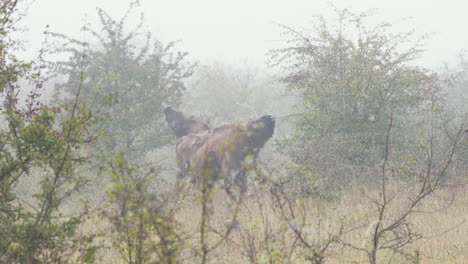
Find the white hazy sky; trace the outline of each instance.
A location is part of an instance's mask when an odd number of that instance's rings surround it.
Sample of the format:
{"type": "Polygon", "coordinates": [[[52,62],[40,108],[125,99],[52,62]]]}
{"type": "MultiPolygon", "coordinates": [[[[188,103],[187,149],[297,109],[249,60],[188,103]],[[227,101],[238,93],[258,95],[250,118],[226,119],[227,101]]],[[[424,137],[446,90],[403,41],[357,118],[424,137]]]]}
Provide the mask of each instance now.
{"type": "MultiPolygon", "coordinates": [[[[396,31],[414,29],[419,33],[435,33],[427,43],[427,51],[420,63],[425,66],[435,68],[446,62],[455,62],[457,56],[463,49],[468,50],[468,0],[338,0],[332,1],[310,0],[167,0],[141,0],[141,9],[145,14],[147,26],[154,36],[163,41],[180,40],[179,49],[191,52],[191,58],[203,62],[209,62],[215,60],[233,63],[247,59],[261,65],[265,62],[265,53],[280,42],[279,28],[273,23],[278,23],[296,27],[304,27],[310,24],[313,15],[331,16],[330,2],[339,8],[348,8],[358,12],[374,9],[378,9],[377,19],[394,23],[396,31]]],[[[108,13],[117,18],[123,15],[130,2],[129,0],[36,0],[22,24],[30,29],[21,36],[27,43],[27,53],[32,55],[40,44],[43,37],[42,32],[47,24],[52,31],[66,34],[80,38],[79,29],[86,16],[88,21],[97,21],[96,6],[105,9],[108,13]]]]}

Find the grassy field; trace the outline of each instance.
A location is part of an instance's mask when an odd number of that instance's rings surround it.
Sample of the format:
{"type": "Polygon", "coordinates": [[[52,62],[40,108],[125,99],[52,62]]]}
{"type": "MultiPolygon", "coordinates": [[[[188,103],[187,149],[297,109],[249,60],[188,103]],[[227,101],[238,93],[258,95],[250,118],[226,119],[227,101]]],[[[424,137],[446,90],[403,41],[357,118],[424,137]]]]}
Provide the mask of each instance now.
{"type": "MultiPolygon", "coordinates": [[[[313,263],[314,256],[322,256],[323,263],[369,263],[366,253],[352,247],[369,248],[371,232],[376,225],[377,213],[369,197],[379,197],[379,191],[354,187],[338,198],[330,200],[315,198],[291,198],[290,207],[283,210],[271,191],[261,186],[250,188],[249,194],[241,203],[237,204],[229,199],[225,192],[220,190],[213,195],[212,211],[204,217],[207,222],[206,243],[208,248],[207,263],[313,263]],[[321,251],[328,241],[333,241],[325,250],[321,251]],[[296,233],[300,229],[300,237],[296,233]]],[[[408,217],[408,226],[418,238],[401,250],[414,258],[404,257],[389,250],[378,251],[379,263],[468,263],[468,186],[446,187],[423,202],[416,213],[408,217]]],[[[200,237],[200,227],[202,220],[202,203],[198,191],[193,189],[177,195],[177,211],[176,215],[178,231],[184,241],[180,255],[184,263],[200,263],[202,247],[200,237]]],[[[412,187],[401,183],[392,187],[392,191],[400,192],[388,210],[387,217],[389,221],[401,214],[411,196],[412,187]]],[[[101,231],[105,234],[112,230],[104,217],[93,218],[83,228],[89,232],[101,231]]],[[[120,263],[116,250],[110,247],[110,243],[104,243],[109,247],[101,249],[100,258],[103,263],[120,263]]],[[[167,193],[175,194],[172,189],[166,189],[167,193]]]]}
{"type": "MultiPolygon", "coordinates": [[[[173,226],[180,239],[178,256],[181,263],[201,263],[204,246],[206,250],[207,263],[369,263],[366,251],[371,248],[373,231],[378,223],[379,214],[373,199],[381,200],[381,189],[377,186],[371,187],[364,184],[353,183],[332,197],[321,198],[317,195],[299,193],[297,185],[285,185],[278,189],[272,182],[262,183],[252,180],[248,193],[241,201],[231,199],[221,187],[217,187],[211,197],[211,202],[205,203],[209,210],[203,215],[203,200],[199,189],[189,186],[181,193],[174,188],[174,169],[161,169],[153,182],[150,192],[161,201],[169,201],[159,213],[163,215],[170,211],[173,216],[173,226]],[[205,234],[201,230],[201,223],[205,223],[205,234]]],[[[378,250],[379,263],[454,263],[463,264],[468,263],[468,184],[447,185],[424,199],[413,211],[400,228],[389,234],[386,240],[411,235],[411,241],[399,248],[400,254],[390,249],[378,250]]],[[[86,190],[65,203],[61,213],[66,217],[80,213],[84,201],[88,201],[91,209],[89,218],[81,228],[78,236],[97,234],[96,244],[100,246],[98,257],[99,263],[126,263],[121,257],[118,249],[125,241],[116,241],[113,235],[116,231],[115,227],[103,212],[113,206],[107,204],[106,190],[109,180],[106,175],[100,175],[84,170],[91,181],[86,190]]],[[[387,186],[387,193],[394,198],[387,207],[382,223],[384,227],[405,213],[409,203],[420,186],[418,182],[409,183],[393,179],[387,186]]],[[[16,190],[29,205],[34,206],[34,198],[29,194],[36,193],[41,172],[36,172],[23,180],[16,190]]],[[[174,168],[173,159],[170,153],[173,148],[168,148],[152,157],[163,168],[174,168]]],[[[155,237],[153,241],[156,245],[161,238],[155,237]]]]}

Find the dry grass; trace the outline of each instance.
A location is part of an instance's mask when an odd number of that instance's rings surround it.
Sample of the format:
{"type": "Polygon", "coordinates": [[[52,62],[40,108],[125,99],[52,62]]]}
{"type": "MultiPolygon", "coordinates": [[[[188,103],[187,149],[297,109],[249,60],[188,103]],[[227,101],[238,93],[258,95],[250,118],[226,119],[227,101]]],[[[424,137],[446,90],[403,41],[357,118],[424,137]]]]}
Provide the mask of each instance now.
{"type": "MultiPolygon", "coordinates": [[[[238,218],[238,225],[223,241],[220,246],[209,253],[209,263],[269,263],[272,257],[277,260],[270,263],[310,263],[304,260],[313,250],[304,246],[299,240],[289,224],[301,226],[304,239],[310,244],[318,247],[329,239],[331,234],[336,234],[343,223],[345,230],[352,230],[341,235],[347,243],[364,247],[369,244],[369,229],[374,225],[377,218],[374,204],[369,201],[368,197],[379,197],[379,191],[359,186],[350,189],[339,198],[332,200],[324,200],[319,198],[291,199],[297,219],[293,221],[285,221],[268,188],[261,186],[254,186],[249,191],[249,195],[241,203],[238,218]]],[[[414,255],[416,251],[420,256],[420,263],[434,264],[445,263],[468,263],[468,185],[461,185],[457,187],[446,187],[424,201],[418,209],[422,211],[411,216],[409,220],[414,230],[423,236],[422,238],[407,246],[404,251],[414,255]]],[[[185,263],[199,263],[196,254],[200,249],[201,202],[198,189],[193,188],[189,191],[179,194],[179,209],[176,216],[182,234],[186,241],[187,249],[181,252],[185,263]]],[[[213,214],[209,216],[211,229],[209,235],[209,245],[221,239],[233,220],[233,212],[235,207],[223,190],[218,190],[213,197],[213,214]]],[[[108,237],[111,232],[109,224],[97,208],[92,217],[82,226],[81,234],[102,232],[105,236],[98,240],[104,247],[99,253],[99,260],[103,263],[119,263],[117,252],[113,249],[108,237]]],[[[368,263],[366,254],[357,250],[334,243],[326,252],[325,257],[326,263],[368,263]]],[[[391,189],[392,193],[398,194],[389,210],[389,219],[398,215],[405,206],[416,187],[400,182],[394,182],[391,189]]],[[[382,263],[413,263],[406,259],[386,251],[379,254],[382,263]]],[[[93,205],[101,208],[104,195],[98,194],[104,189],[95,186],[87,197],[93,205]]],[[[37,188],[37,181],[29,180],[22,183],[17,190],[27,195],[37,188]]],[[[67,203],[63,209],[65,215],[77,209],[76,203],[81,201],[79,197],[67,203]]],[[[172,185],[165,185],[165,190],[158,190],[167,195],[175,194],[172,185]]],[[[163,179],[170,179],[170,172],[164,175],[163,179]]]]}
{"type": "MultiPolygon", "coordinates": [[[[271,256],[278,261],[272,263],[311,263],[304,260],[312,251],[304,246],[281,216],[280,212],[267,191],[250,190],[250,195],[243,201],[238,219],[239,224],[229,236],[215,249],[209,255],[209,263],[270,263],[271,256]]],[[[412,216],[410,222],[415,230],[424,237],[407,247],[405,252],[412,253],[419,252],[421,263],[468,263],[468,186],[456,188],[447,188],[440,191],[436,196],[428,198],[419,209],[426,210],[444,207],[448,198],[455,193],[455,198],[448,208],[434,213],[419,213],[412,216]]],[[[369,240],[369,230],[376,218],[374,205],[365,196],[378,196],[378,191],[366,190],[364,196],[361,188],[354,188],[340,198],[332,201],[327,201],[316,198],[307,198],[302,201],[294,200],[294,206],[297,214],[303,216],[305,220],[301,222],[302,217],[297,217],[297,225],[303,225],[303,237],[311,244],[319,245],[327,240],[330,234],[336,233],[343,221],[346,228],[356,227],[357,228],[344,234],[341,238],[348,243],[365,247],[369,240]]],[[[200,249],[200,241],[201,203],[196,190],[186,193],[176,217],[189,247],[181,253],[188,263],[199,263],[195,253],[200,249]]],[[[232,221],[233,207],[223,190],[213,195],[214,205],[214,213],[210,217],[211,232],[209,236],[211,245],[220,239],[232,221]]],[[[367,256],[361,252],[338,244],[333,244],[326,253],[326,263],[368,263],[367,256]]],[[[380,253],[381,263],[413,263],[386,250],[380,253]]],[[[398,197],[390,210],[390,214],[397,214],[405,205],[408,195],[403,194],[398,197]]],[[[96,219],[96,223],[89,222],[87,230],[105,230],[109,227],[100,219],[96,219]]],[[[101,252],[103,262],[116,261],[115,253],[109,248],[101,252]]],[[[393,187],[393,191],[410,190],[407,186],[401,184],[393,187]]]]}

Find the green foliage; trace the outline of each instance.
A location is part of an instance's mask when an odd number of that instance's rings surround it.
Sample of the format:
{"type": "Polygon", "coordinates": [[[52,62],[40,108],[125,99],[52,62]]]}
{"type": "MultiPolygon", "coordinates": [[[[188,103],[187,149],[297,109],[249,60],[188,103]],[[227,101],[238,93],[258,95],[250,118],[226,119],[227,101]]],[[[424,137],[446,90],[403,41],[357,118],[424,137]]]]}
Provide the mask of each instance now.
{"type": "MultiPolygon", "coordinates": [[[[417,121],[423,112],[431,105],[441,106],[444,102],[443,89],[450,84],[450,79],[422,68],[414,66],[414,61],[422,55],[420,40],[415,42],[413,33],[390,33],[391,24],[383,23],[371,28],[367,27],[365,22],[369,14],[354,14],[345,9],[336,11],[338,19],[329,22],[320,16],[311,31],[300,31],[284,26],[288,41],[287,48],[271,51],[271,64],[281,67],[280,80],[288,85],[289,91],[300,98],[302,103],[294,120],[295,132],[292,141],[292,153],[295,162],[308,166],[313,170],[336,167],[336,163],[351,166],[371,165],[380,162],[385,146],[385,131],[390,115],[398,125],[395,129],[396,136],[392,140],[395,147],[408,147],[407,135],[411,135],[414,143],[414,129],[418,129],[417,121]]],[[[324,176],[347,175],[337,171],[331,171],[324,176]]],[[[349,172],[350,167],[344,170],[349,172]]]]}
{"type": "Polygon", "coordinates": [[[82,247],[84,255],[88,249],[93,250],[88,237],[81,237],[77,239],[77,229],[87,214],[86,210],[81,211],[78,206],[75,216],[65,217],[60,214],[60,206],[87,182],[77,174],[76,167],[86,161],[83,157],[85,143],[91,140],[83,127],[93,122],[88,111],[82,109],[76,104],[62,105],[59,113],[58,108],[42,107],[29,117],[22,112],[8,108],[1,113],[8,123],[8,128],[0,130],[0,198],[0,224],[2,231],[0,242],[0,250],[2,257],[2,262],[14,263],[33,262],[62,262],[68,259],[73,259],[77,250],[82,247]],[[40,189],[29,202],[14,194],[14,189],[20,178],[33,174],[40,171],[40,189]]]}
{"type": "MultiPolygon", "coordinates": [[[[454,89],[451,90],[449,94],[449,102],[452,106],[453,111],[452,116],[457,116],[458,118],[468,120],[468,60],[463,56],[458,67],[458,73],[454,89]]],[[[463,169],[465,173],[463,174],[468,175],[468,138],[465,138],[465,144],[462,145],[460,153],[460,163],[459,167],[463,169]]]]}
{"type": "Polygon", "coordinates": [[[146,171],[140,168],[130,167],[123,154],[119,154],[110,160],[109,172],[112,178],[112,182],[107,186],[106,191],[109,198],[109,206],[105,214],[111,222],[114,231],[112,238],[114,247],[119,253],[120,258],[129,264],[152,263],[177,263],[182,243],[177,232],[179,227],[174,218],[174,213],[167,205],[167,200],[159,200],[156,193],[151,187],[151,183],[155,178],[155,172],[152,168],[146,171]]]}
{"type": "Polygon", "coordinates": [[[111,117],[105,128],[112,140],[108,142],[111,148],[117,148],[121,151],[127,151],[135,159],[143,156],[147,151],[163,145],[169,141],[170,135],[162,118],[163,109],[166,105],[179,106],[182,94],[186,88],[184,82],[192,73],[194,65],[186,61],[187,52],[174,52],[175,42],[164,45],[158,41],[152,41],[149,32],[143,38],[141,33],[142,22],[133,30],[126,32],[127,20],[134,8],[133,3],[124,17],[119,20],[112,19],[103,9],[98,9],[101,30],[94,30],[87,26],[83,27],[83,32],[92,39],[84,41],[73,39],[61,34],[51,34],[66,42],[57,52],[62,52],[70,54],[69,60],[56,63],[58,72],[68,77],[67,81],[57,88],[71,92],[76,90],[80,74],[84,75],[83,92],[83,99],[92,102],[92,110],[100,112],[106,112],[111,117]],[[106,110],[100,103],[104,101],[109,102],[113,105],[106,110]],[[84,60],[81,59],[84,52],[84,60]]]}
{"type": "Polygon", "coordinates": [[[86,144],[93,140],[84,127],[93,125],[96,120],[86,108],[86,105],[78,102],[77,97],[69,103],[58,106],[48,106],[37,101],[43,80],[40,69],[43,64],[40,60],[27,63],[17,60],[12,53],[18,43],[8,37],[15,30],[14,25],[16,13],[18,9],[18,1],[2,1],[0,8],[0,30],[2,38],[0,48],[0,97],[3,101],[0,105],[0,118],[4,125],[0,127],[0,230],[0,263],[61,263],[69,261],[93,262],[96,247],[92,243],[93,235],[81,236],[76,232],[88,213],[80,209],[86,205],[77,206],[76,212],[71,216],[63,216],[60,212],[60,206],[87,182],[77,174],[76,168],[87,160],[82,158],[86,144]],[[29,198],[16,194],[15,188],[21,179],[34,175],[41,171],[38,191],[29,198]],[[36,86],[28,95],[23,105],[18,96],[21,88],[17,82],[22,79],[30,79],[36,86]]]}

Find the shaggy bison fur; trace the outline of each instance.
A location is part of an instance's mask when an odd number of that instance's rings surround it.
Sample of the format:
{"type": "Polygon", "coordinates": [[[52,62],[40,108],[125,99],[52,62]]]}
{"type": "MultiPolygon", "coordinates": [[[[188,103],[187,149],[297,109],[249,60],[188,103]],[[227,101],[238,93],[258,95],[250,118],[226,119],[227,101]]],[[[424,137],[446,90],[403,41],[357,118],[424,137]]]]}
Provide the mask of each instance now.
{"type": "Polygon", "coordinates": [[[268,115],[263,116],[255,120],[250,121],[245,124],[237,123],[232,123],[223,125],[212,130],[210,130],[207,124],[193,117],[187,118],[183,114],[168,107],[165,111],[166,120],[177,138],[176,147],[176,153],[178,169],[177,180],[179,181],[189,176],[193,183],[204,184],[211,186],[219,179],[224,179],[226,188],[230,194],[230,186],[234,184],[239,187],[243,194],[247,189],[247,182],[246,175],[249,170],[256,168],[256,160],[260,150],[273,135],[275,126],[275,121],[272,116],[268,115]]]}

